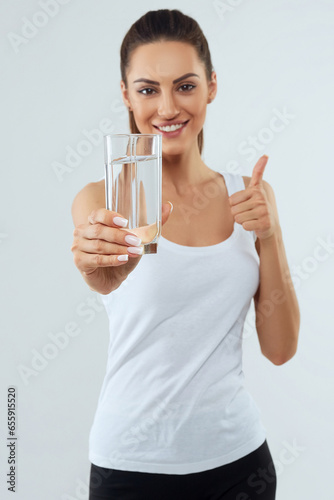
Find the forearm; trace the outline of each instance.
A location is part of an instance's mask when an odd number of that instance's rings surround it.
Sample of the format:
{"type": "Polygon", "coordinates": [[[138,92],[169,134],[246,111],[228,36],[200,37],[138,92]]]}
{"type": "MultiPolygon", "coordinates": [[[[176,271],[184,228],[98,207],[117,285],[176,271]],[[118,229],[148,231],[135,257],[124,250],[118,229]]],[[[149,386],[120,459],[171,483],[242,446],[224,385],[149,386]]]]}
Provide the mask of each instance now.
{"type": "Polygon", "coordinates": [[[298,302],[292,282],[283,242],[281,227],[268,239],[260,240],[260,282],[259,293],[255,298],[256,326],[262,353],[275,364],[282,364],[291,358],[296,353],[300,323],[300,314],[298,302]]]}

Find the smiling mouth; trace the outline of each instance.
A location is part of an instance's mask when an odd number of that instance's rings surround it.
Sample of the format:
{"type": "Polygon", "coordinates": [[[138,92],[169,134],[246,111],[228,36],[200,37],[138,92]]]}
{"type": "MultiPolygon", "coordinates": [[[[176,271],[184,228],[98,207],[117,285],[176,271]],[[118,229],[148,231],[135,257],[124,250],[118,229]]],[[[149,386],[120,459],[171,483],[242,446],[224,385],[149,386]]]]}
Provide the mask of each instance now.
{"type": "Polygon", "coordinates": [[[178,124],[163,126],[159,127],[159,126],[154,125],[154,127],[163,132],[174,132],[185,126],[188,122],[189,120],[186,121],[186,122],[178,124]]]}

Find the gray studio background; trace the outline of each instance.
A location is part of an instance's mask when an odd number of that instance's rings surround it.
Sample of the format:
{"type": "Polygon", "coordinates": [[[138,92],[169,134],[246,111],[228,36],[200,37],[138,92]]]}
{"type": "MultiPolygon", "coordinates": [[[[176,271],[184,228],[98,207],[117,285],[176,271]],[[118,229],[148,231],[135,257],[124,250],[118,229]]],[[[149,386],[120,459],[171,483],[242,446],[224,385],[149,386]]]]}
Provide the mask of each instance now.
{"type": "Polygon", "coordinates": [[[0,3],[1,35],[1,140],[0,227],[1,285],[0,497],[24,500],[83,500],[88,498],[88,439],[106,366],[108,339],[108,321],[98,295],[90,291],[73,264],[71,203],[82,186],[103,176],[103,149],[99,133],[128,131],[127,114],[120,97],[119,48],[126,31],[137,18],[152,8],[178,8],[198,20],[209,42],[219,85],[217,99],[209,106],[206,125],[204,159],[212,169],[250,175],[257,160],[264,153],[270,156],[263,177],[274,187],[287,256],[301,310],[299,350],[293,359],[281,366],[272,365],[261,353],[254,327],[253,304],[248,316],[244,336],[244,368],[247,386],[259,406],[278,475],[277,500],[332,500],[333,398],[333,282],[334,278],[333,167],[334,2],[329,0],[232,0],[124,1],[120,3],[109,0],[14,0],[0,3]],[[16,385],[18,395],[16,494],[7,493],[7,387],[16,385]],[[62,349],[55,347],[55,339],[60,332],[69,341],[62,349]]]}

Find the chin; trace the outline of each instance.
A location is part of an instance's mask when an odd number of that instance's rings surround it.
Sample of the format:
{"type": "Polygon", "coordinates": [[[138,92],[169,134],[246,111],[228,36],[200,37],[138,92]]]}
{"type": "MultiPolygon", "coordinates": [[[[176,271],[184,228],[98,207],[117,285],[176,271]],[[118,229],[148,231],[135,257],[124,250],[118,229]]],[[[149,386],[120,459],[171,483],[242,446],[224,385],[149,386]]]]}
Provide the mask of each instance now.
{"type": "Polygon", "coordinates": [[[183,154],[187,151],[188,147],[187,149],[184,145],[169,144],[167,145],[163,145],[162,148],[162,154],[169,155],[179,155],[183,154]]]}

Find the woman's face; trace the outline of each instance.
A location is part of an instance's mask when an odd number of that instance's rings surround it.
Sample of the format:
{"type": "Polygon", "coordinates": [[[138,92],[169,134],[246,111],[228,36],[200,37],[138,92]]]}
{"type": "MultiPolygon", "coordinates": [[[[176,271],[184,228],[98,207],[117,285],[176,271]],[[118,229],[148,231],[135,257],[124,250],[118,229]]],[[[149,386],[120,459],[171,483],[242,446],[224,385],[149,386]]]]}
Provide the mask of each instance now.
{"type": "Polygon", "coordinates": [[[126,105],[132,109],[138,129],[143,134],[163,134],[163,153],[168,154],[180,154],[192,147],[197,147],[197,137],[203,126],[205,120],[207,103],[212,101],[215,97],[217,88],[215,71],[213,72],[211,83],[207,81],[204,65],[199,59],[194,47],[187,43],[170,41],[163,41],[140,46],[131,53],[130,63],[127,74],[128,89],[122,80],[121,85],[123,99],[126,105]]]}

